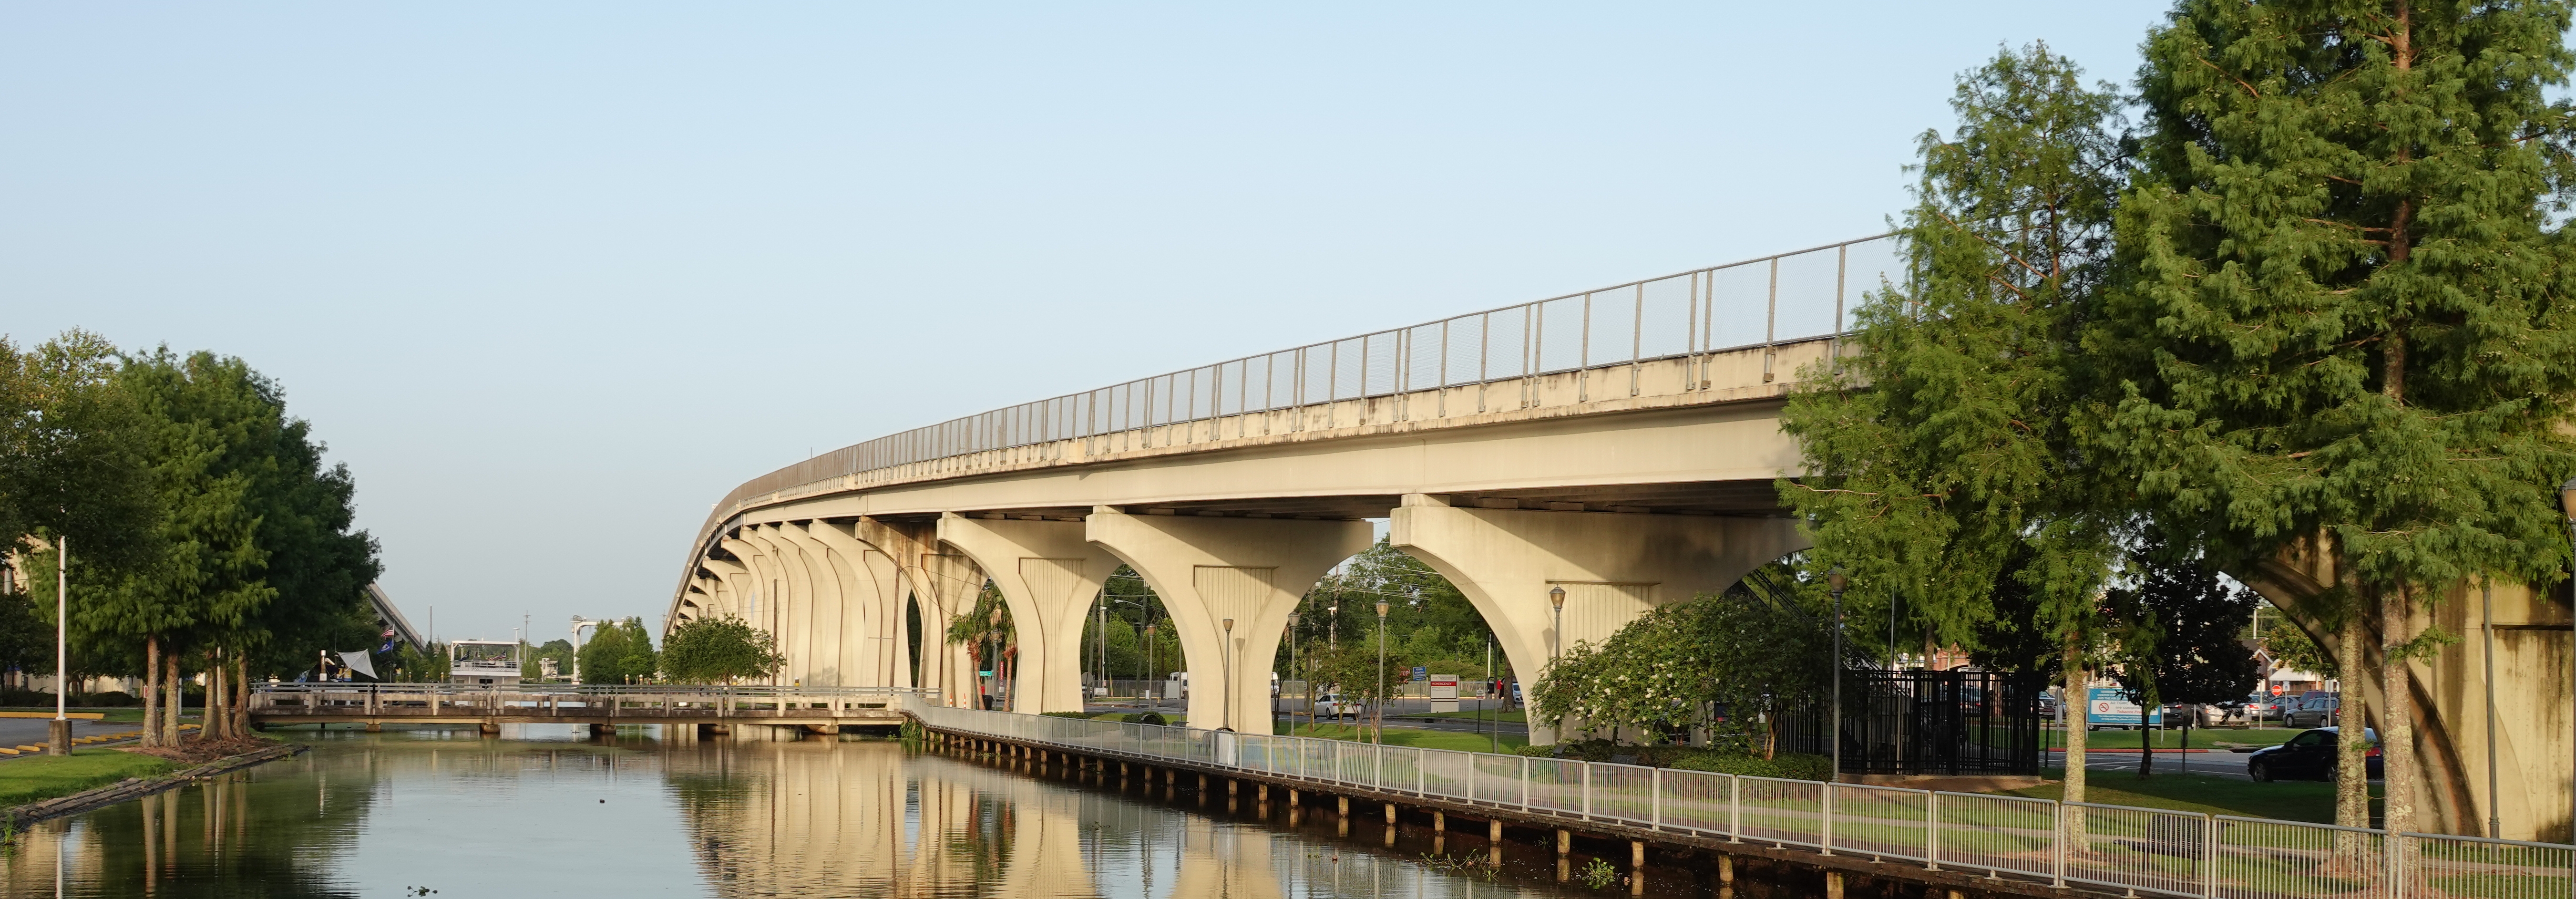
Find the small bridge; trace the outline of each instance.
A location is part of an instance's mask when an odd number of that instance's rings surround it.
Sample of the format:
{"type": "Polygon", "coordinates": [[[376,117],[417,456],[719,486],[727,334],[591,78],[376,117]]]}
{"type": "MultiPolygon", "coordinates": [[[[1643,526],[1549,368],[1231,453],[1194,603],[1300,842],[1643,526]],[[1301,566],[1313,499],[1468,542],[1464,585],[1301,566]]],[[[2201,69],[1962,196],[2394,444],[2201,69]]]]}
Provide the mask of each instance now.
{"type": "Polygon", "coordinates": [[[386,723],[476,725],[492,731],[502,724],[566,724],[611,727],[623,724],[716,725],[748,724],[824,730],[847,726],[894,726],[905,722],[904,698],[916,694],[936,703],[936,692],[908,688],[643,685],[544,685],[498,686],[394,683],[266,684],[254,691],[248,713],[255,727],[291,724],[362,724],[372,731],[386,723]]]}

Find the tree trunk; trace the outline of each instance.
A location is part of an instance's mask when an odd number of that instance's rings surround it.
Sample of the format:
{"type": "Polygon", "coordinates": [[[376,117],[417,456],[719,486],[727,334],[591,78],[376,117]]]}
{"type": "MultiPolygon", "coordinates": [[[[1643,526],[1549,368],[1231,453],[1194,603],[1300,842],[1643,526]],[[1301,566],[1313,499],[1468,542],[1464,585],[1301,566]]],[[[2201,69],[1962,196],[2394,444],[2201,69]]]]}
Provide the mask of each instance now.
{"type": "Polygon", "coordinates": [[[2367,748],[2366,729],[2367,718],[2362,701],[2363,647],[2367,637],[2363,611],[2357,602],[2346,609],[2340,630],[2336,654],[2340,688],[2335,720],[2339,728],[2338,741],[2336,825],[2364,829],[2370,826],[2366,757],[2367,748]]]}
{"type": "Polygon", "coordinates": [[[2141,739],[2141,757],[2138,777],[2142,779],[2151,777],[2156,738],[2162,729],[2160,723],[2150,727],[2150,721],[2160,721],[2161,696],[2152,690],[2141,698],[2139,732],[2141,739]]]}
{"type": "Polygon", "coordinates": [[[2064,637],[2062,667],[2066,695],[2061,703],[2065,718],[2066,747],[2062,799],[2066,802],[2085,802],[2086,721],[2089,716],[2089,699],[2087,693],[2088,674],[2083,665],[2082,643],[2076,632],[2070,629],[2064,637]]]}
{"type": "Polygon", "coordinates": [[[206,699],[201,720],[200,736],[203,741],[223,740],[228,735],[224,733],[226,722],[224,711],[224,671],[219,651],[209,651],[207,658],[206,677],[206,699]]]}
{"type": "Polygon", "coordinates": [[[179,725],[184,702],[184,695],[180,672],[179,655],[176,651],[163,655],[164,674],[163,682],[167,699],[164,710],[165,718],[156,725],[162,729],[162,746],[175,747],[179,745],[179,725]]]}
{"type": "Polygon", "coordinates": [[[230,729],[235,736],[247,736],[250,731],[248,713],[250,690],[245,656],[236,653],[231,680],[234,686],[233,700],[230,704],[233,718],[230,729]]]}
{"type": "Polygon", "coordinates": [[[159,645],[157,635],[146,635],[146,652],[147,658],[145,684],[143,694],[143,727],[140,745],[147,748],[161,746],[159,720],[161,672],[159,645]]]}
{"type": "Polygon", "coordinates": [[[2384,726],[2380,742],[2384,768],[2383,818],[2390,833],[2416,831],[2414,811],[2415,780],[2411,690],[2411,662],[2402,651],[2410,641],[2410,589],[2402,583],[2382,595],[2380,614],[2387,644],[2383,649],[2382,677],[2383,708],[2380,717],[2384,726]]]}

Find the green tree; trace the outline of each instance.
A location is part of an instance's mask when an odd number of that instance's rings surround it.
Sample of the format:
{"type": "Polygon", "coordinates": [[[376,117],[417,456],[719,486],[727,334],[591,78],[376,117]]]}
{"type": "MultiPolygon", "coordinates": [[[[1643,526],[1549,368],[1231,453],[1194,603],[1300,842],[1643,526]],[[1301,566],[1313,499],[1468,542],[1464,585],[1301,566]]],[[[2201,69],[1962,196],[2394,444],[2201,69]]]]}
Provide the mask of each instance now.
{"type": "MultiPolygon", "coordinates": [[[[1960,78],[1951,104],[1959,122],[1954,135],[1926,132],[1920,139],[1920,182],[1900,228],[1911,276],[1869,293],[1856,313],[1853,355],[1812,371],[1784,409],[1781,429],[1801,440],[1806,476],[1780,482],[1780,494],[1813,535],[1818,560],[1847,566],[1856,586],[1846,597],[1864,607],[1901,594],[1929,638],[1968,646],[1995,624],[1991,587],[2008,577],[2026,587],[2029,622],[2059,643],[2068,690],[2079,696],[2087,676],[2084,660],[2100,626],[2098,596],[2116,559],[2125,519],[2087,448],[2088,361],[2078,338],[2111,278],[2113,203],[2125,173],[2119,148],[2107,125],[2117,101],[2107,89],[2086,89],[2078,66],[2040,46],[2006,53],[1960,78]]],[[[2083,798],[2082,744],[2070,738],[2066,799],[2083,798]]]]}
{"type": "Polygon", "coordinates": [[[731,683],[739,679],[769,677],[782,667],[784,658],[772,648],[772,636],[735,616],[684,621],[669,633],[660,656],[662,673],[669,682],[689,684],[731,683]]]}
{"type": "Polygon", "coordinates": [[[1307,659],[1317,681],[1328,686],[1345,700],[1365,702],[1369,711],[1366,721],[1374,741],[1383,742],[1383,714],[1386,701],[1400,689],[1413,663],[1401,654],[1401,649],[1391,643],[1382,657],[1372,634],[1365,639],[1354,638],[1337,647],[1325,647],[1307,659]]]}
{"type": "Polygon", "coordinates": [[[630,617],[626,621],[602,623],[578,652],[581,681],[587,684],[620,684],[650,682],[661,665],[649,634],[641,625],[640,618],[630,617]]]}
{"type": "Polygon", "coordinates": [[[14,548],[26,538],[70,537],[80,558],[112,569],[149,553],[154,496],[145,445],[146,418],[116,378],[116,349],[97,335],[75,330],[23,351],[5,337],[0,337],[0,535],[14,548]]]}
{"type": "MultiPolygon", "coordinates": [[[[2109,604],[2123,610],[2124,625],[2119,632],[2120,662],[2115,671],[2129,698],[2150,710],[2169,702],[2195,704],[2224,702],[2243,698],[2260,677],[2251,647],[2241,639],[2259,601],[2252,592],[2227,581],[2201,558],[2176,554],[2160,541],[2144,544],[2133,557],[2133,583],[2110,591],[2109,604]]],[[[2145,741],[2138,777],[2151,777],[2154,757],[2152,741],[2145,741]]],[[[2191,716],[2183,718],[2183,743],[2187,747],[2191,716]]]]}
{"type": "Polygon", "coordinates": [[[965,647],[978,670],[991,672],[989,701],[994,710],[1008,709],[1012,676],[1009,663],[1016,657],[1016,633],[1014,621],[997,587],[988,580],[979,592],[976,603],[970,611],[951,620],[942,638],[948,643],[965,647]]]}
{"type": "MultiPolygon", "coordinates": [[[[2568,82],[2567,2],[2184,0],[2143,47],[2141,170],[2121,201],[2118,234],[2124,279],[2090,343],[2125,388],[2106,420],[2102,444],[2164,526],[2235,571],[2271,562],[2304,541],[2323,590],[2300,610],[2338,616],[2347,708],[2361,705],[2364,644],[2381,633],[2382,727],[2389,829],[2414,829],[2419,795],[2409,660],[2431,646],[2402,631],[2417,603],[2485,572],[2552,584],[2568,561],[2552,488],[2576,468],[2576,447],[2561,435],[2576,397],[2576,303],[2569,302],[2569,242],[2556,223],[2571,171],[2569,111],[2546,93],[2568,82]]],[[[2345,730],[2339,824],[2367,823],[2359,728],[2345,730]]]]}
{"type": "Polygon", "coordinates": [[[2330,678],[2339,677],[2333,656],[2325,651],[2303,630],[2294,623],[2283,621],[2274,624],[2262,637],[2263,647],[2276,667],[2311,673],[2330,678]]]}

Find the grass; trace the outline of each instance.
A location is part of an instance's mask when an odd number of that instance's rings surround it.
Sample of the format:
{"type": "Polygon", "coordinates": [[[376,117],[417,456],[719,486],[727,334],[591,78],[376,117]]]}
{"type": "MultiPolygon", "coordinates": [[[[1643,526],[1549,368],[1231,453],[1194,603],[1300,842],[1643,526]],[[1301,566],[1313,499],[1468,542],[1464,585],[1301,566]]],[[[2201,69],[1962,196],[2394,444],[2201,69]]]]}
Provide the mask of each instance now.
{"type": "MultiPolygon", "coordinates": [[[[1385,745],[1461,751],[1492,751],[1492,736],[1470,733],[1424,730],[1389,726],[1385,730],[1385,745]]],[[[1289,735],[1351,741],[1363,741],[1364,728],[1354,725],[1324,724],[1309,725],[1296,724],[1289,735]]],[[[1503,735],[1500,746],[1506,751],[1528,744],[1525,738],[1503,735]]]]}
{"type": "Polygon", "coordinates": [[[12,805],[69,795],[132,777],[148,777],[174,770],[177,766],[173,763],[156,757],[102,748],[76,749],[69,757],[45,756],[17,759],[0,766],[0,805],[12,805]]]}
{"type": "Polygon", "coordinates": [[[1482,712],[1467,711],[1453,712],[1415,713],[1407,714],[1403,717],[1420,717],[1477,720],[1499,721],[1526,724],[1526,712],[1516,710],[1497,712],[1492,711],[1482,712]]]}
{"type": "MultiPolygon", "coordinates": [[[[2148,778],[2137,778],[2133,772],[2088,771],[2086,802],[2317,823],[2334,823],[2335,784],[2324,781],[2287,781],[2264,783],[2164,770],[2148,778]]],[[[2042,773],[2048,781],[2037,787],[2004,792],[2010,795],[2061,800],[2063,770],[2051,768],[2042,773]]],[[[2379,785],[2372,785],[2373,797],[2379,796],[2379,785]]]]}

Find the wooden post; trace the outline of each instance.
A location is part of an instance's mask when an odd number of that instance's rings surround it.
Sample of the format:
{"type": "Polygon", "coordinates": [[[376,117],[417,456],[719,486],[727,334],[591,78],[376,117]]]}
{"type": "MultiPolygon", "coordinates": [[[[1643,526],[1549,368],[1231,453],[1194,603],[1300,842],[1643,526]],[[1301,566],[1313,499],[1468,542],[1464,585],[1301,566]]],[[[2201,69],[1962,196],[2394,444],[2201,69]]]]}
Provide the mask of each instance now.
{"type": "Polygon", "coordinates": [[[1730,884],[1734,881],[1735,875],[1732,855],[1720,854],[1718,858],[1718,873],[1721,884],[1730,884]]]}
{"type": "Polygon", "coordinates": [[[1337,814],[1346,818],[1349,814],[1349,807],[1350,803],[1347,795],[1336,796],[1337,804],[1337,814]]]}
{"type": "Polygon", "coordinates": [[[1570,831],[1558,828],[1555,832],[1556,841],[1555,848],[1558,855],[1563,856],[1569,854],[1571,837],[1570,831]]]}
{"type": "Polygon", "coordinates": [[[1489,819],[1488,836],[1489,842],[1499,845],[1504,840],[1504,826],[1502,821],[1498,818],[1489,819]]]}
{"type": "Polygon", "coordinates": [[[1445,833],[1446,827],[1445,812],[1436,810],[1433,813],[1435,833],[1445,833]]]}
{"type": "Polygon", "coordinates": [[[1828,870],[1826,874],[1826,899],[1844,899],[1845,895],[1844,882],[1842,872],[1828,870]]]}

